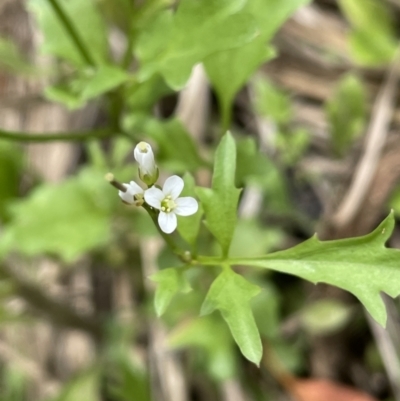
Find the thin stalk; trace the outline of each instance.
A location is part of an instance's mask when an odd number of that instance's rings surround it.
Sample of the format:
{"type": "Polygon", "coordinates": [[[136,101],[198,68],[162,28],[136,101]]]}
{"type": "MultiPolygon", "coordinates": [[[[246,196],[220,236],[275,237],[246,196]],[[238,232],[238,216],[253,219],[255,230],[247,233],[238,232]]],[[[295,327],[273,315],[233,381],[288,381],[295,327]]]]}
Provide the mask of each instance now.
{"type": "Polygon", "coordinates": [[[85,141],[93,139],[98,139],[108,137],[112,135],[112,131],[108,129],[101,129],[95,130],[81,132],[69,133],[62,133],[40,134],[32,134],[21,132],[14,132],[10,131],[0,130],[0,139],[5,139],[10,141],[19,142],[37,142],[44,143],[42,142],[61,141],[85,141]]]}
{"type": "Polygon", "coordinates": [[[61,6],[58,2],[58,0],[48,0],[52,6],[59,19],[60,19],[66,30],[75,44],[75,45],[85,62],[93,67],[96,65],[95,61],[91,55],[75,27],[73,22],[70,18],[65,12],[61,6]]]}

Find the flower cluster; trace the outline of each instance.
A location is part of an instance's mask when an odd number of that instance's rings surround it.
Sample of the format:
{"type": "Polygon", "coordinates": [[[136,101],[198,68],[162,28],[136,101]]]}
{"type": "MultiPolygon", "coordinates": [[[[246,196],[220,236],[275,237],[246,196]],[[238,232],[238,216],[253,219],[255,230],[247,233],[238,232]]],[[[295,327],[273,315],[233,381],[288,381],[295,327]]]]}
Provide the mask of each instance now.
{"type": "Polygon", "coordinates": [[[152,208],[158,211],[158,224],[163,232],[169,234],[173,232],[177,226],[177,215],[184,216],[188,216],[197,212],[198,208],[198,202],[192,197],[179,197],[184,187],[184,181],[178,176],[174,175],[166,179],[165,183],[161,189],[154,185],[158,178],[159,172],[155,162],[154,155],[151,146],[147,143],[141,142],[135,147],[134,156],[139,165],[139,178],[149,187],[145,191],[136,182],[132,181],[128,184],[125,182],[119,192],[120,198],[126,203],[141,206],[145,203],[152,208]]]}

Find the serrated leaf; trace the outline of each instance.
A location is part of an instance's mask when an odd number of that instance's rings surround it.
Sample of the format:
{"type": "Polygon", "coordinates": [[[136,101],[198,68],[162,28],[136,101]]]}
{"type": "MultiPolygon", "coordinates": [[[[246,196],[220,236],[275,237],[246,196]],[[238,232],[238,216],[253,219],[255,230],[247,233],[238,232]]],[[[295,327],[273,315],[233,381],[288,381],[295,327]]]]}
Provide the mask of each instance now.
{"type": "Polygon", "coordinates": [[[176,293],[181,292],[187,292],[191,290],[191,287],[184,274],[184,270],[181,268],[168,268],[159,271],[150,277],[152,281],[154,281],[158,283],[155,295],[154,304],[157,315],[160,316],[165,312],[172,299],[176,293]]]}
{"type": "Polygon", "coordinates": [[[361,301],[375,320],[383,326],[386,324],[386,312],[384,303],[380,295],[381,290],[392,297],[400,295],[400,250],[386,248],[385,243],[391,235],[394,225],[393,211],[389,216],[370,234],[360,237],[330,241],[321,241],[315,236],[299,245],[287,250],[273,253],[261,257],[235,260],[234,264],[262,267],[294,275],[315,283],[321,282],[333,285],[349,291],[361,301]]]}
{"type": "MultiPolygon", "coordinates": [[[[101,16],[92,0],[66,0],[59,2],[65,12],[73,23],[81,39],[89,50],[92,57],[98,62],[103,62],[107,59],[108,43],[106,34],[107,30],[101,16]]],[[[49,1],[45,0],[29,0],[29,6],[35,15],[43,36],[42,50],[46,53],[65,59],[80,67],[88,65],[82,57],[75,44],[56,14],[49,1]]]]}
{"type": "Polygon", "coordinates": [[[343,155],[357,136],[361,134],[366,122],[367,113],[366,92],[362,83],[355,75],[345,75],[339,82],[332,97],[327,101],[326,106],[327,113],[331,129],[331,133],[332,141],[335,152],[339,155],[343,155]]]}
{"type": "MultiPolygon", "coordinates": [[[[196,243],[197,238],[200,228],[201,220],[203,213],[203,209],[200,203],[198,210],[194,215],[188,216],[178,216],[178,231],[184,240],[194,248],[196,243]]],[[[188,196],[195,197],[195,182],[193,176],[186,172],[183,178],[184,182],[184,188],[180,196],[184,197],[188,196]]]]}
{"type": "Polygon", "coordinates": [[[221,246],[224,255],[228,254],[230,245],[236,225],[237,217],[237,207],[240,191],[235,186],[236,158],[236,145],[232,135],[228,132],[223,137],[216,151],[215,156],[214,169],[212,183],[212,189],[198,187],[196,191],[203,205],[206,216],[207,227],[216,238],[221,246]]]}
{"type": "Polygon", "coordinates": [[[18,251],[28,255],[38,255],[44,253],[55,254],[67,262],[71,262],[83,253],[101,245],[105,245],[110,238],[110,210],[119,203],[113,192],[107,192],[108,187],[101,172],[88,169],[83,171],[77,176],[69,179],[57,185],[44,184],[39,187],[27,198],[13,204],[11,211],[12,220],[4,229],[0,243],[0,253],[11,251],[18,251]]]}
{"type": "Polygon", "coordinates": [[[235,340],[244,356],[251,361],[258,365],[262,356],[262,346],[260,337],[256,323],[250,307],[250,300],[257,295],[260,291],[259,287],[249,282],[241,276],[229,269],[225,269],[212,284],[201,308],[201,315],[209,314],[218,309],[228,325],[235,340]]]}
{"type": "Polygon", "coordinates": [[[183,87],[190,75],[192,67],[211,54],[240,46],[252,40],[257,34],[257,29],[255,25],[253,16],[247,13],[239,12],[244,3],[243,0],[221,1],[217,2],[210,0],[205,0],[200,3],[194,0],[184,0],[179,3],[177,11],[174,15],[169,11],[165,11],[155,18],[149,29],[138,39],[137,53],[142,65],[139,75],[139,79],[143,80],[147,79],[156,72],[160,72],[172,88],[179,89],[183,87]]]}

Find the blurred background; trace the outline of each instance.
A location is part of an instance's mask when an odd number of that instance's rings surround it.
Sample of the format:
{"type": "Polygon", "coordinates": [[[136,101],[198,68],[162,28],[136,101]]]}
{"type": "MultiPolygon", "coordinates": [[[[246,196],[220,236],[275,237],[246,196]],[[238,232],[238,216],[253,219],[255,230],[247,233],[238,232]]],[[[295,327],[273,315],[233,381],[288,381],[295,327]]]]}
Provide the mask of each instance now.
{"type": "MultiPolygon", "coordinates": [[[[230,128],[238,143],[236,186],[244,188],[240,199],[238,228],[231,248],[232,255],[251,256],[295,246],[316,233],[325,240],[368,234],[393,208],[396,215],[400,214],[400,154],[398,94],[400,0],[250,1],[253,13],[264,19],[258,30],[275,24],[275,13],[268,17],[268,8],[283,10],[270,34],[268,54],[259,59],[239,58],[233,67],[247,69],[230,94],[230,78],[213,73],[212,61],[203,68],[200,55],[183,90],[171,89],[175,64],[163,75],[149,73],[163,48],[181,45],[164,41],[160,13],[180,6],[175,1],[97,0],[0,0],[0,401],[56,401],[254,401],[400,401],[400,326],[398,301],[385,297],[389,317],[386,331],[376,324],[350,294],[326,285],[313,285],[289,275],[238,269],[264,289],[251,303],[266,351],[259,369],[242,357],[218,312],[199,318],[200,306],[217,270],[191,269],[194,291],[177,294],[161,320],[154,315],[153,300],[156,284],[148,278],[156,271],[179,263],[163,244],[147,215],[121,203],[115,190],[103,178],[110,170],[123,183],[136,178],[137,170],[132,153],[135,143],[145,139],[153,145],[163,178],[169,173],[192,172],[198,185],[210,185],[212,155],[223,128],[230,128]],[[94,58],[82,61],[53,6],[61,3],[94,58]],[[93,65],[104,48],[109,65],[96,76],[93,65]]],[[[209,254],[216,251],[214,239],[202,228],[198,248],[209,254]]],[[[400,230],[396,227],[389,246],[400,247],[400,230]]]]}

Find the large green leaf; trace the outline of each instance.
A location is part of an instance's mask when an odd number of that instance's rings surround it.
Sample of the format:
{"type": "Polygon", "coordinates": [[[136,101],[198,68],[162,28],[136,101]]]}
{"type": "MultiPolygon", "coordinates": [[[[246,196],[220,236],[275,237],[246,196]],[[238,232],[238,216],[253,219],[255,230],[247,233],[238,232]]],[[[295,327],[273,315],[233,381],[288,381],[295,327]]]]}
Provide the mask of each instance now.
{"type": "Polygon", "coordinates": [[[373,232],[365,236],[347,239],[330,241],[319,241],[316,236],[293,248],[256,258],[240,258],[232,262],[235,264],[257,266],[295,275],[314,283],[323,282],[342,288],[352,293],[361,301],[372,316],[383,326],[386,322],[386,311],[380,292],[384,292],[393,297],[400,295],[400,250],[386,248],[385,243],[390,236],[394,226],[393,211],[373,232]]]}
{"type": "Polygon", "coordinates": [[[236,155],[236,147],[234,139],[228,131],[223,137],[216,151],[212,184],[212,188],[197,188],[197,193],[203,205],[206,216],[206,223],[208,228],[218,241],[222,248],[223,254],[227,255],[236,225],[237,217],[237,207],[240,191],[235,187],[236,155]]]}
{"type": "Polygon", "coordinates": [[[257,34],[257,29],[254,18],[248,13],[239,12],[244,4],[244,0],[221,1],[205,0],[201,2],[194,0],[182,0],[179,5],[175,14],[168,10],[161,13],[139,38],[136,51],[141,62],[141,68],[139,72],[139,78],[144,80],[156,72],[160,72],[165,78],[169,85],[176,89],[182,88],[189,77],[192,67],[209,55],[220,51],[234,48],[242,45],[252,40],[257,34]]]}
{"type": "Polygon", "coordinates": [[[244,356],[254,363],[259,364],[262,356],[262,345],[258,329],[250,306],[250,302],[260,291],[259,287],[249,282],[245,279],[226,267],[213,283],[201,308],[201,314],[204,315],[211,313],[216,309],[218,309],[227,323],[235,340],[244,356]]]}
{"type": "MultiPolygon", "coordinates": [[[[73,23],[81,39],[89,50],[92,57],[98,62],[102,62],[107,59],[108,47],[106,27],[95,5],[93,0],[65,0],[60,2],[60,5],[73,23]]],[[[54,55],[69,61],[78,66],[84,66],[87,64],[77,49],[75,44],[71,38],[60,20],[48,0],[29,0],[29,6],[36,16],[40,28],[43,35],[43,43],[42,48],[44,52],[54,55]]]]}
{"type": "Polygon", "coordinates": [[[0,242],[0,254],[13,250],[21,252],[27,255],[37,255],[43,253],[49,253],[56,254],[67,262],[71,262],[83,253],[101,245],[105,245],[110,239],[110,212],[113,206],[118,204],[118,197],[111,191],[107,191],[108,187],[101,172],[91,169],[83,170],[78,176],[73,177],[58,185],[44,184],[36,189],[29,197],[14,204],[11,210],[12,220],[4,229],[0,242]]]}

